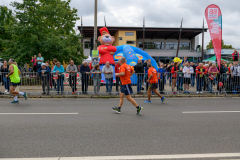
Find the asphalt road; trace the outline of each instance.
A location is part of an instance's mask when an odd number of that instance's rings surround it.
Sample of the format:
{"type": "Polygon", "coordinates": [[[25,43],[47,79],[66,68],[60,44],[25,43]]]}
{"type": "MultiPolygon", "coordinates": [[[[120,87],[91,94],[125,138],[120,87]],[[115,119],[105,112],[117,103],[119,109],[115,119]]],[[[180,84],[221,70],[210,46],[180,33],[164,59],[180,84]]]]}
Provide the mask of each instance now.
{"type": "Polygon", "coordinates": [[[202,113],[198,111],[240,111],[239,98],[200,98],[194,99],[182,98],[180,99],[167,99],[162,105],[159,99],[153,99],[151,104],[144,104],[145,99],[136,99],[140,106],[144,107],[141,116],[136,116],[136,109],[129,102],[125,101],[121,114],[116,114],[110,109],[114,106],[118,105],[118,99],[30,99],[27,101],[20,99],[20,105],[15,105],[8,103],[13,99],[0,99],[0,158],[17,158],[40,157],[72,157],[97,156],[147,155],[195,154],[220,153],[240,153],[240,112],[202,113]]]}

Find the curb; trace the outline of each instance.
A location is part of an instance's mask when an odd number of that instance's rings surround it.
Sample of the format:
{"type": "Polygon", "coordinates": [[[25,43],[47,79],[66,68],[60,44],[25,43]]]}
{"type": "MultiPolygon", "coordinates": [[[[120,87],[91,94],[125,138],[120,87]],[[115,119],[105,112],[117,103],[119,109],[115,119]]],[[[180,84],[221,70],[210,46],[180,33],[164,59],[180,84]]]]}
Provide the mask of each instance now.
{"type": "MultiPolygon", "coordinates": [[[[42,95],[28,95],[28,98],[86,98],[101,99],[118,98],[120,97],[116,95],[110,95],[112,96],[106,95],[101,95],[97,96],[93,95],[67,95],[69,96],[63,95],[48,95],[50,96],[42,95]]],[[[210,97],[216,98],[223,97],[240,97],[240,95],[230,94],[217,95],[213,94],[200,94],[198,95],[163,95],[164,97],[169,98],[190,98],[207,97],[205,98],[210,97]]],[[[147,95],[132,95],[133,98],[147,98],[147,95]]],[[[11,95],[0,95],[0,98],[13,98],[13,96],[11,95]]],[[[157,97],[159,96],[153,95],[150,97],[157,97]]],[[[20,97],[18,98],[22,98],[24,97],[20,97]]]]}

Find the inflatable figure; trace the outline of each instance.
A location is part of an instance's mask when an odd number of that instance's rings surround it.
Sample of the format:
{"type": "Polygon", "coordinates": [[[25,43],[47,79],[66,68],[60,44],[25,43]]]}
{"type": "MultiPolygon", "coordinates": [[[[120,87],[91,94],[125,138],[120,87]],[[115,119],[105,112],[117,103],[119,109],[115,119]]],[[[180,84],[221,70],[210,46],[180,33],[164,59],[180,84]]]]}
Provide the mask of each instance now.
{"type": "Polygon", "coordinates": [[[105,65],[108,60],[110,64],[114,66],[115,66],[115,62],[113,56],[117,49],[115,48],[117,47],[112,46],[112,44],[115,40],[115,38],[109,34],[109,32],[107,28],[106,27],[99,29],[101,36],[98,37],[98,41],[100,41],[101,45],[98,47],[100,58],[99,64],[101,65],[105,65]]]}
{"type": "Polygon", "coordinates": [[[122,57],[125,57],[127,61],[127,64],[131,66],[135,66],[137,64],[138,60],[139,59],[144,60],[151,59],[151,63],[153,67],[157,70],[158,68],[156,61],[146,52],[136,47],[135,47],[128,45],[124,45],[120,46],[117,46],[117,50],[114,55],[115,62],[116,61],[122,57]]]}

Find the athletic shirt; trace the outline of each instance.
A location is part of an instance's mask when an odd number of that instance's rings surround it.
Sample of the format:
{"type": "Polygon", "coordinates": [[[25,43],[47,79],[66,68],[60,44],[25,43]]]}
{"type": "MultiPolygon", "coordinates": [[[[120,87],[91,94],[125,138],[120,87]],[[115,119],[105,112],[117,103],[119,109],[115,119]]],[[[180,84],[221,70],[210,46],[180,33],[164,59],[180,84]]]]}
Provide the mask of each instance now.
{"type": "Polygon", "coordinates": [[[155,68],[152,67],[148,69],[148,79],[152,73],[152,75],[153,75],[149,82],[152,83],[158,83],[157,74],[157,72],[155,68]]]}
{"type": "Polygon", "coordinates": [[[19,75],[18,68],[16,65],[12,64],[12,65],[14,68],[14,73],[11,75],[9,77],[12,83],[20,83],[20,79],[19,75]]]}
{"type": "Polygon", "coordinates": [[[130,66],[125,63],[121,65],[120,68],[120,73],[123,72],[126,74],[124,76],[120,76],[120,78],[122,85],[131,84],[131,78],[130,80],[131,74],[133,70],[130,66]]]}

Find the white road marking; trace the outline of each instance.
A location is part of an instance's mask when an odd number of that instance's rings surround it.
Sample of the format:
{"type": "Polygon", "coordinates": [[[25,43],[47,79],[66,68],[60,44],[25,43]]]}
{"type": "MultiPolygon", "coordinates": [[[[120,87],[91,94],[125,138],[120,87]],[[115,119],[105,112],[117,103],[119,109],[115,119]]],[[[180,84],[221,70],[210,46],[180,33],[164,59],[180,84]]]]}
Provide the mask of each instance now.
{"type": "Polygon", "coordinates": [[[127,160],[131,159],[131,160],[150,159],[190,159],[209,158],[229,158],[240,157],[240,153],[210,153],[208,154],[185,154],[167,155],[148,155],[130,156],[113,156],[87,157],[61,157],[43,158],[15,158],[9,159],[5,158],[1,159],[0,160],[127,160]]]}
{"type": "Polygon", "coordinates": [[[240,113],[240,111],[185,111],[187,112],[183,112],[181,113],[188,114],[198,114],[211,113],[240,113]]]}
{"type": "Polygon", "coordinates": [[[0,113],[0,115],[78,115],[78,113],[0,113]]]}

